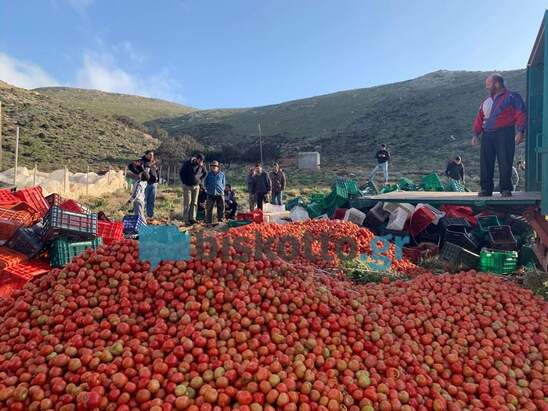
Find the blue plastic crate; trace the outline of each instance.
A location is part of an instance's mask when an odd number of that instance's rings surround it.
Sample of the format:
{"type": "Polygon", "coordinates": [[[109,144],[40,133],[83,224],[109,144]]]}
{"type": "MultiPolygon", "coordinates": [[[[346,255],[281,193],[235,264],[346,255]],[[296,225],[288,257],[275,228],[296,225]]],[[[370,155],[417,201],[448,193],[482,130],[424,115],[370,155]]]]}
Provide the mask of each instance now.
{"type": "Polygon", "coordinates": [[[123,224],[123,232],[127,235],[131,235],[138,234],[142,227],[147,225],[145,221],[141,217],[137,215],[125,215],[122,220],[123,224]]]}

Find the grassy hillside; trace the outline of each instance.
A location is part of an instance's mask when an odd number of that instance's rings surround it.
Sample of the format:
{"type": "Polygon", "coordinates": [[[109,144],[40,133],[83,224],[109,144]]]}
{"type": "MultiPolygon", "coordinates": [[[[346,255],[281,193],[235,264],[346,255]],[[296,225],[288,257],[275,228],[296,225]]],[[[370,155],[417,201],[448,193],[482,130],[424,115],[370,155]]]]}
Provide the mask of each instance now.
{"type": "Polygon", "coordinates": [[[0,101],[2,101],[2,129],[4,154],[3,169],[12,167],[15,148],[16,125],[20,127],[19,165],[32,167],[36,162],[41,170],[49,170],[67,165],[74,170],[85,170],[87,163],[94,169],[105,169],[109,165],[124,164],[130,159],[141,154],[147,148],[155,147],[158,143],[147,134],[128,127],[117,121],[67,106],[59,101],[37,92],[15,87],[0,81],[0,101]]]}
{"type": "MultiPolygon", "coordinates": [[[[257,141],[257,123],[260,122],[265,140],[269,139],[282,143],[285,151],[289,156],[299,150],[319,149],[322,155],[322,165],[331,166],[354,164],[356,168],[369,167],[373,164],[373,152],[380,142],[386,142],[392,150],[393,156],[392,170],[403,173],[418,174],[443,168],[447,159],[457,154],[462,154],[470,172],[477,175],[479,156],[479,151],[469,145],[471,124],[481,101],[485,96],[484,83],[487,72],[437,71],[415,79],[376,87],[345,91],[273,105],[248,109],[199,111],[168,119],[162,119],[150,122],[165,129],[172,135],[184,133],[192,134],[203,142],[213,144],[224,141],[253,144],[257,141]]],[[[517,91],[525,95],[525,70],[503,72],[510,89],[517,91]]]]}
{"type": "Polygon", "coordinates": [[[106,116],[128,116],[139,122],[144,122],[159,118],[166,118],[178,116],[195,110],[195,109],[175,103],[163,100],[137,96],[105,92],[96,90],[62,87],[48,87],[33,90],[38,92],[60,100],[67,106],[84,110],[97,115],[106,116]]]}

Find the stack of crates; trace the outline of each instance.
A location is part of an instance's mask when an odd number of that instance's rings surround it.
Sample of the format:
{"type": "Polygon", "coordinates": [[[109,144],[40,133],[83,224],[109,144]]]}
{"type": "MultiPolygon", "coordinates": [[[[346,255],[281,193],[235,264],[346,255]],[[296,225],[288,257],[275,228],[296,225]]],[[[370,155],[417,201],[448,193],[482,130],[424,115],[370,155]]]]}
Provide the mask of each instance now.
{"type": "Polygon", "coordinates": [[[16,197],[21,201],[26,203],[34,209],[35,213],[35,220],[38,220],[44,217],[50,208],[48,203],[43,195],[41,186],[35,186],[28,188],[22,189],[15,192],[14,195],[16,197]]]}
{"type": "Polygon", "coordinates": [[[480,251],[480,270],[484,272],[490,272],[500,274],[509,274],[515,271],[517,266],[518,254],[516,251],[509,251],[493,250],[485,248],[480,251]]]}
{"type": "Polygon", "coordinates": [[[53,241],[49,249],[50,263],[51,267],[63,267],[75,257],[79,255],[88,249],[96,250],[102,243],[102,239],[99,237],[89,241],[71,242],[68,240],[63,238],[59,238],[53,241]]]}

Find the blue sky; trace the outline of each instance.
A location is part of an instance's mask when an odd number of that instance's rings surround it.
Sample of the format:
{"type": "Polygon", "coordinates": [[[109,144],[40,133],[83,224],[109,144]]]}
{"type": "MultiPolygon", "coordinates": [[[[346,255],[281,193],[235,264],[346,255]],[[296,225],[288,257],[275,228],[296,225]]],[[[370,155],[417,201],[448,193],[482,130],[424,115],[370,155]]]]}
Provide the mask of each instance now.
{"type": "Polygon", "coordinates": [[[27,88],[51,85],[75,86],[163,98],[200,108],[257,106],[348,89],[372,86],[412,78],[439,69],[472,70],[502,70],[524,68],[548,2],[537,0],[457,1],[419,0],[154,0],[0,0],[0,79],[27,88]]]}

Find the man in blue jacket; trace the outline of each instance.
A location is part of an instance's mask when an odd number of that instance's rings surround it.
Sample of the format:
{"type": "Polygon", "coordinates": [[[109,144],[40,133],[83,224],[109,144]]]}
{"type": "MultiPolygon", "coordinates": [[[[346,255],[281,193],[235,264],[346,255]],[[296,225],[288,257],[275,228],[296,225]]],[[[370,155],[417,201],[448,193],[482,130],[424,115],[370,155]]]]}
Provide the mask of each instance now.
{"type": "Polygon", "coordinates": [[[222,222],[224,215],[224,200],[225,178],[224,174],[220,169],[220,165],[218,161],[212,161],[210,164],[210,170],[207,175],[204,182],[204,187],[207,194],[205,220],[206,224],[212,224],[213,219],[212,217],[214,204],[217,208],[217,221],[222,222]]]}

